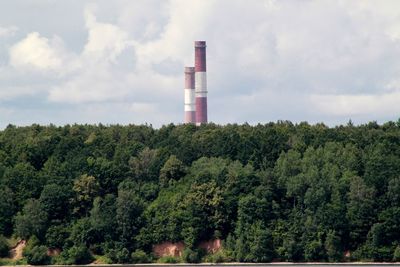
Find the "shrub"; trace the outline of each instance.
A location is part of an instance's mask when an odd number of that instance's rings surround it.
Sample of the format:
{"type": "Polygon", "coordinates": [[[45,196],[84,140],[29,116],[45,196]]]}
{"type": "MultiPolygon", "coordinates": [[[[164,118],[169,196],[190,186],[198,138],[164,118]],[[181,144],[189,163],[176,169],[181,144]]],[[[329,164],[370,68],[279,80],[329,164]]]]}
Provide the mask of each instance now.
{"type": "Polygon", "coordinates": [[[127,248],[122,248],[122,249],[117,251],[116,256],[117,262],[120,263],[128,263],[130,260],[130,254],[127,248]]]}
{"type": "Polygon", "coordinates": [[[178,258],[171,256],[165,256],[158,259],[159,264],[160,263],[176,263],[180,262],[178,258]]]}
{"type": "Polygon", "coordinates": [[[227,255],[225,250],[220,250],[215,253],[206,255],[203,259],[203,261],[207,262],[216,263],[229,262],[233,262],[234,260],[234,258],[227,255]]]}
{"type": "Polygon", "coordinates": [[[9,252],[9,246],[7,241],[5,237],[1,235],[0,236],[0,257],[7,257],[9,252]]]}
{"type": "Polygon", "coordinates": [[[400,261],[400,246],[397,246],[393,254],[393,261],[398,262],[400,261]]]}
{"type": "Polygon", "coordinates": [[[23,251],[23,256],[26,257],[30,252],[33,248],[40,245],[40,242],[38,238],[34,235],[32,236],[31,236],[29,240],[28,240],[26,245],[23,251]]]}
{"type": "Polygon", "coordinates": [[[370,244],[364,244],[357,248],[351,255],[351,260],[354,261],[372,261],[374,260],[374,256],[376,253],[376,248],[374,247],[370,244]]]}
{"type": "Polygon", "coordinates": [[[104,255],[97,255],[95,256],[96,264],[111,264],[113,263],[111,259],[104,255]]]}
{"type": "Polygon", "coordinates": [[[195,249],[193,250],[189,248],[187,248],[183,251],[183,255],[182,257],[184,262],[191,263],[199,263],[204,255],[206,254],[204,250],[200,249],[195,249]]]}
{"type": "Polygon", "coordinates": [[[45,236],[46,242],[47,245],[51,248],[62,248],[64,245],[67,238],[69,234],[68,229],[65,225],[55,225],[57,226],[52,226],[48,228],[45,236]]]}
{"type": "Polygon", "coordinates": [[[78,246],[74,246],[69,249],[68,248],[67,255],[66,254],[68,260],[67,261],[72,263],[75,264],[87,264],[92,262],[93,260],[93,258],[90,252],[86,246],[84,245],[80,245],[78,246]]]}
{"type": "Polygon", "coordinates": [[[128,263],[131,259],[129,251],[127,248],[117,246],[116,248],[107,248],[106,252],[107,251],[105,256],[109,258],[112,262],[113,263],[128,263]]]}
{"type": "Polygon", "coordinates": [[[50,258],[47,254],[47,247],[42,245],[38,246],[33,247],[30,251],[25,252],[25,256],[28,264],[33,265],[45,265],[50,263],[50,258]]]}
{"type": "Polygon", "coordinates": [[[151,259],[143,250],[137,249],[131,255],[131,259],[133,263],[150,263],[152,261],[151,259]]]}

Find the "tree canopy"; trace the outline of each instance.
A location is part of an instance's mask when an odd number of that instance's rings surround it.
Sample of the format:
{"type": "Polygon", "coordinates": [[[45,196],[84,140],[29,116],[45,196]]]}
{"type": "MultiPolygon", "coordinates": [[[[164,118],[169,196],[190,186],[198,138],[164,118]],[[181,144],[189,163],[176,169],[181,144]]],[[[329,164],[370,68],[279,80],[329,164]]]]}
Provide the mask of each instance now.
{"type": "Polygon", "coordinates": [[[152,246],[165,241],[185,243],[184,259],[196,262],[202,257],[209,259],[197,248],[202,241],[220,238],[223,242],[223,251],[215,257],[216,261],[268,262],[273,260],[290,261],[329,261],[362,260],[391,261],[400,259],[400,124],[391,122],[380,125],[374,122],[358,126],[353,125],[328,127],[323,124],[310,125],[305,122],[297,124],[285,121],[254,126],[231,124],[223,126],[212,124],[199,126],[170,124],[157,129],[147,125],[110,126],[98,125],[67,125],[62,127],[33,125],[25,127],[9,126],[0,132],[0,241],[12,235],[31,241],[25,257],[34,264],[49,263],[45,248],[58,249],[62,251],[53,263],[86,263],[92,261],[92,254],[103,255],[116,263],[151,261],[152,246]]]}

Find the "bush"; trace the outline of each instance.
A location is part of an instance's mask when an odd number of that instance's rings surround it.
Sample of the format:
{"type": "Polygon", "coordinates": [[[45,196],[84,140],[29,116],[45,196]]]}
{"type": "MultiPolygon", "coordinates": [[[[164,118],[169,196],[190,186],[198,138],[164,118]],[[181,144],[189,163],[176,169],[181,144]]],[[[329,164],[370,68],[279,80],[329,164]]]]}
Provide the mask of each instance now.
{"type": "Polygon", "coordinates": [[[74,246],[67,250],[67,262],[69,262],[73,264],[87,264],[92,262],[93,260],[93,258],[90,252],[87,247],[83,245],[78,245],[80,246],[74,246]]]}
{"type": "Polygon", "coordinates": [[[366,244],[359,246],[351,255],[351,260],[354,261],[374,261],[374,256],[376,253],[376,248],[374,247],[370,244],[366,244]]]}
{"type": "Polygon", "coordinates": [[[400,261],[400,246],[397,246],[393,254],[393,261],[398,262],[400,261]]]}
{"type": "Polygon", "coordinates": [[[183,252],[183,261],[189,263],[199,263],[204,255],[206,254],[204,250],[200,249],[197,249],[193,250],[189,248],[186,248],[183,252]]]}
{"type": "Polygon", "coordinates": [[[48,228],[45,236],[47,246],[51,248],[61,248],[65,245],[65,240],[67,239],[69,234],[67,226],[63,225],[55,225],[57,226],[52,226],[48,228]]]}
{"type": "Polygon", "coordinates": [[[38,238],[34,235],[32,236],[31,236],[29,240],[28,240],[26,245],[23,251],[23,256],[26,257],[34,247],[36,247],[40,245],[40,242],[38,238]]]}
{"type": "Polygon", "coordinates": [[[131,255],[132,264],[133,263],[150,263],[152,261],[151,259],[143,250],[137,249],[131,255]]]}
{"type": "Polygon", "coordinates": [[[117,262],[120,263],[128,263],[130,260],[130,254],[127,248],[122,248],[122,249],[117,251],[116,256],[117,262]]]}
{"type": "Polygon", "coordinates": [[[113,263],[128,263],[131,259],[129,251],[127,248],[125,248],[117,246],[116,248],[107,248],[106,250],[107,252],[105,256],[109,258],[112,262],[113,263]]]}
{"type": "Polygon", "coordinates": [[[160,263],[178,263],[180,262],[178,258],[171,256],[165,256],[158,259],[159,264],[160,263]]]}
{"type": "Polygon", "coordinates": [[[220,250],[215,253],[206,255],[203,259],[204,262],[218,263],[229,262],[233,262],[234,260],[234,258],[227,255],[225,250],[220,250]]]}
{"type": "Polygon", "coordinates": [[[111,264],[113,263],[111,259],[104,255],[95,255],[96,264],[111,264]]]}
{"type": "Polygon", "coordinates": [[[7,241],[5,237],[1,235],[0,236],[0,257],[7,257],[9,252],[9,246],[7,241]]]}
{"type": "Polygon", "coordinates": [[[47,247],[42,245],[38,246],[36,246],[31,249],[31,250],[26,252],[25,255],[26,259],[28,264],[33,265],[45,265],[50,263],[50,258],[47,254],[47,247]]]}

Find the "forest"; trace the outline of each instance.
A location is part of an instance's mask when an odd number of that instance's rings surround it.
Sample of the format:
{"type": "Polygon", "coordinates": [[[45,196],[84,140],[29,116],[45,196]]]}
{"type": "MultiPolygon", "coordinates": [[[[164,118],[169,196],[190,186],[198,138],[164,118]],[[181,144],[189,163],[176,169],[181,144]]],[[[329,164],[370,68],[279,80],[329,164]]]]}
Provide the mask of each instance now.
{"type": "Polygon", "coordinates": [[[0,263],[10,263],[9,252],[15,240],[28,240],[21,259],[15,264],[83,264],[95,261],[104,263],[185,262],[263,262],[288,261],[292,262],[389,261],[400,261],[400,121],[381,124],[374,122],[355,126],[350,120],[346,125],[330,127],[323,124],[293,123],[286,121],[256,125],[242,124],[215,125],[166,125],[157,129],[149,125],[87,125],[45,126],[35,125],[20,127],[9,125],[0,132],[0,259],[0,263]],[[157,257],[152,251],[153,245],[165,242],[184,242],[185,248],[181,256],[157,257]],[[220,239],[223,246],[215,253],[208,253],[197,246],[201,241],[220,239]]]}

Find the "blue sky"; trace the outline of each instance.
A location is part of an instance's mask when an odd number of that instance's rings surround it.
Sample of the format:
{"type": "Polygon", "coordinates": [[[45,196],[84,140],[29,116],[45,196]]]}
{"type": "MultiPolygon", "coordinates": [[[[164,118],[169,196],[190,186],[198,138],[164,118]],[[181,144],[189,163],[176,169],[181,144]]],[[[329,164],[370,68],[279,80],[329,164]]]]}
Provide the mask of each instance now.
{"type": "Polygon", "coordinates": [[[261,123],[280,120],[323,122],[329,125],[346,124],[350,118],[357,124],[375,120],[382,122],[399,119],[400,109],[400,1],[336,0],[311,1],[235,0],[134,0],[96,1],[68,0],[2,0],[0,4],[0,129],[8,124],[27,125],[34,123],[63,125],[69,123],[98,123],[109,124],[148,123],[157,127],[171,122],[180,124],[183,119],[183,68],[194,64],[193,40],[207,40],[209,119],[217,123],[261,123]]]}

